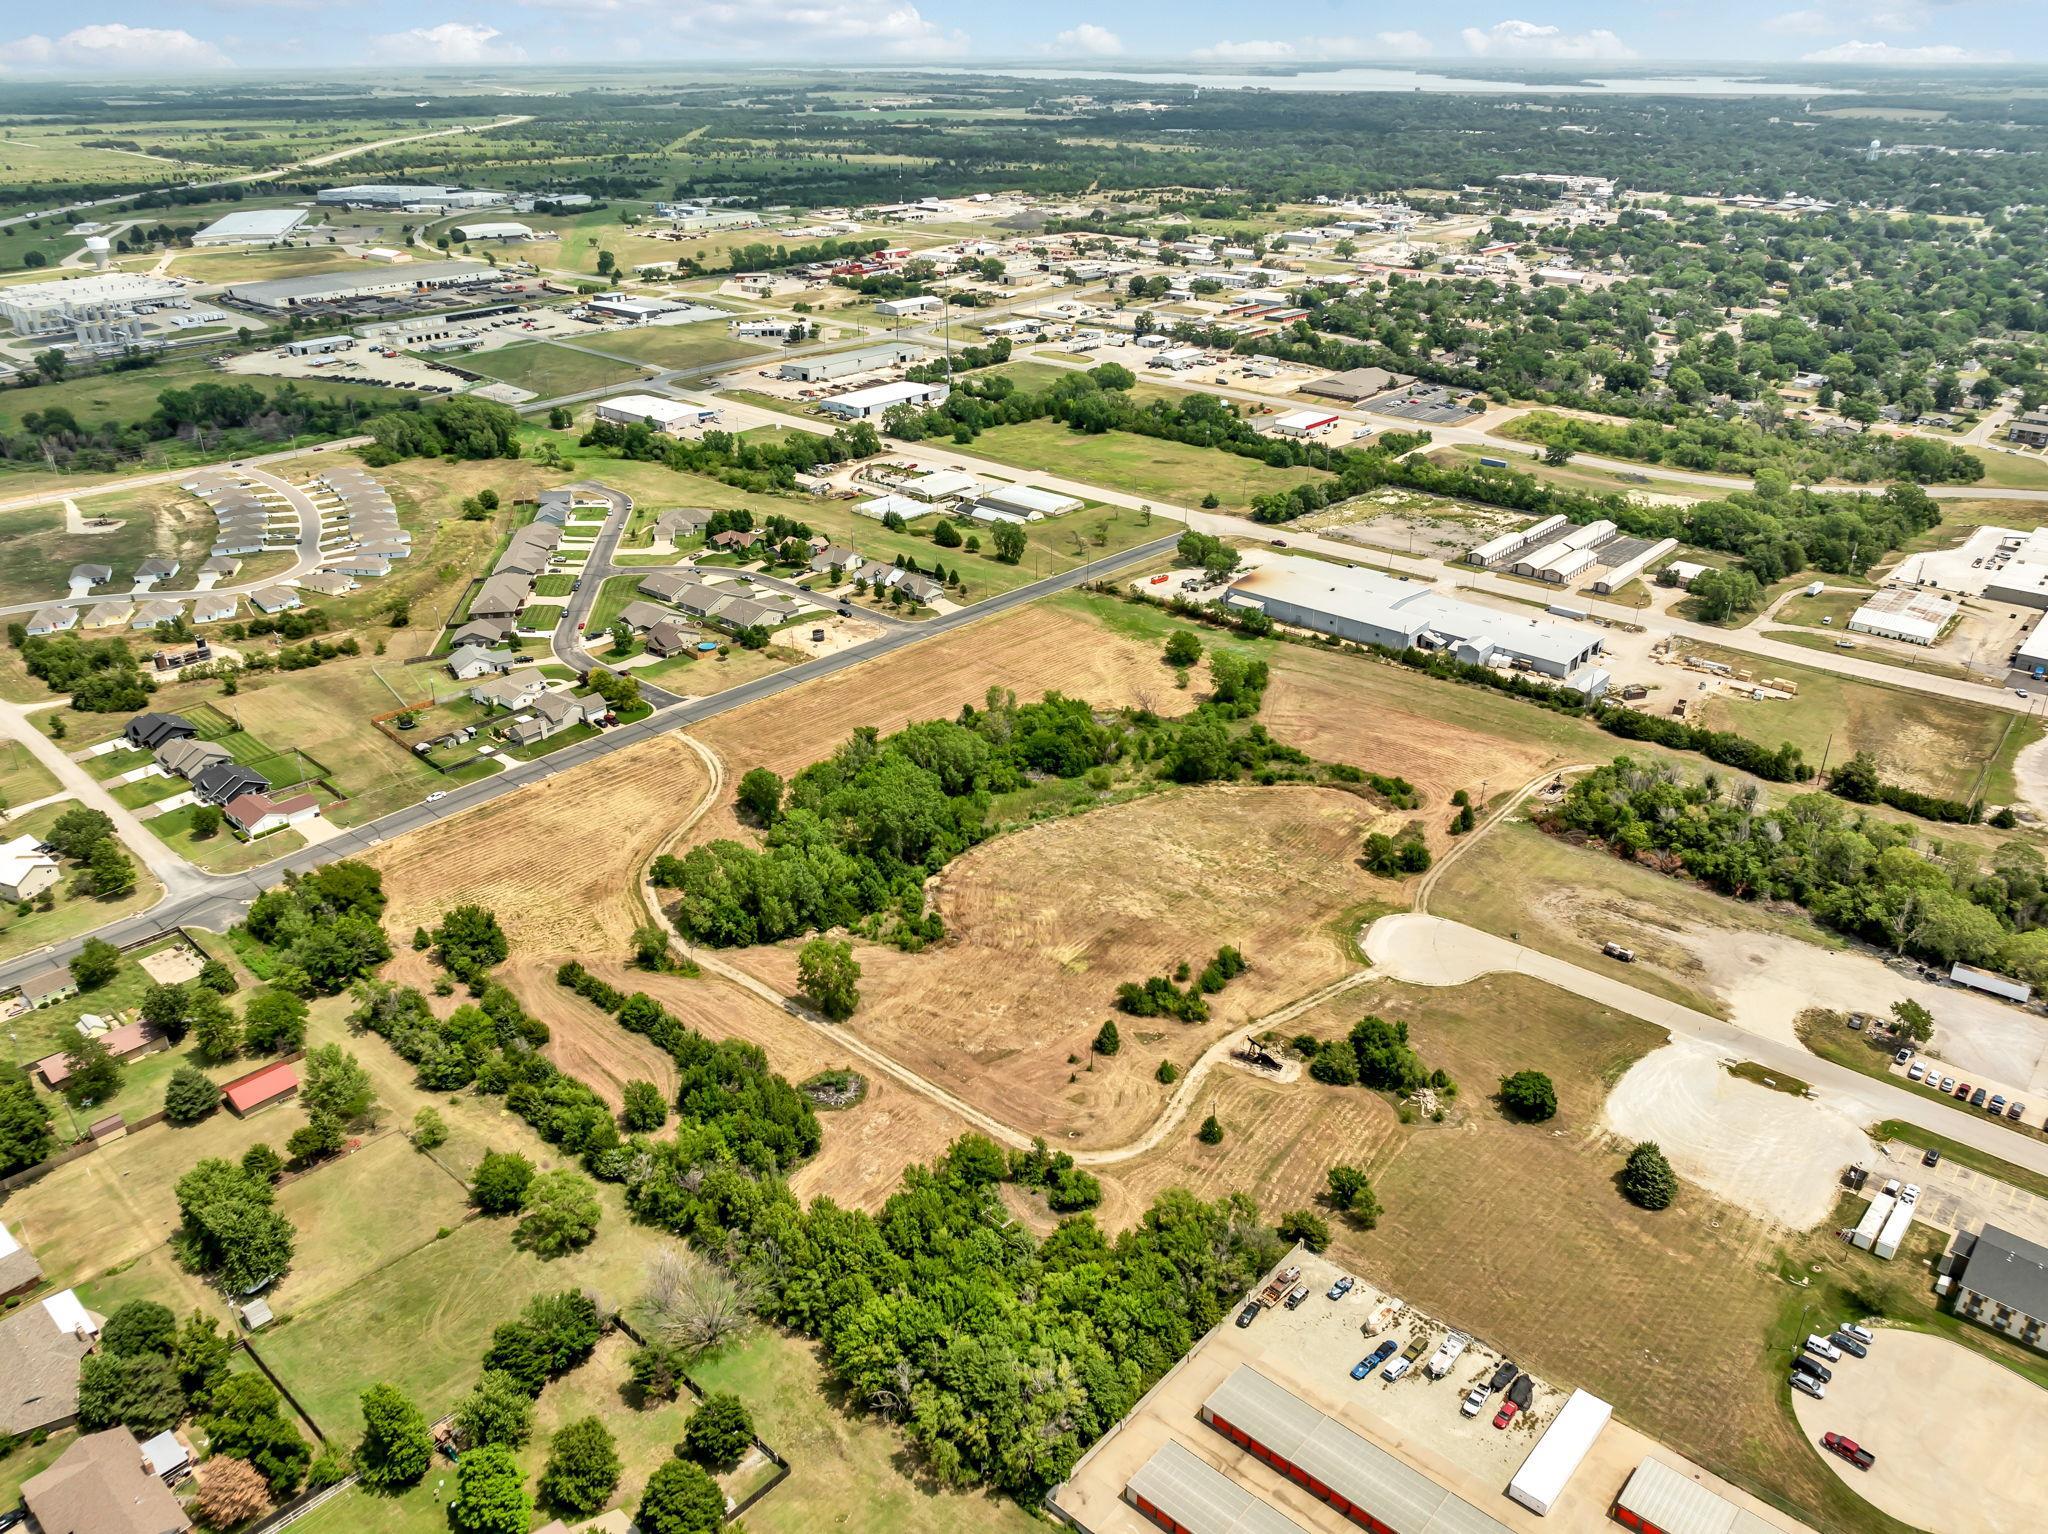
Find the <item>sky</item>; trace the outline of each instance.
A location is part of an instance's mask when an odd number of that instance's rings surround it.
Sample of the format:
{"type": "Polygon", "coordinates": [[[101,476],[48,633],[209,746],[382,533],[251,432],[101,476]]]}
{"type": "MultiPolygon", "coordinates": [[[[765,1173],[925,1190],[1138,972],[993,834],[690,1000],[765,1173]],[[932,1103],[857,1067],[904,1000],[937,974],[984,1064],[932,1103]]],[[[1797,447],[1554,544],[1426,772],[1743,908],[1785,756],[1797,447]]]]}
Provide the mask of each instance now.
{"type": "Polygon", "coordinates": [[[0,5],[0,79],[139,75],[174,78],[200,71],[594,63],[857,63],[1070,62],[1092,68],[1170,61],[1263,66],[1342,60],[1387,65],[1553,62],[1573,66],[1664,61],[1913,66],[2035,61],[2048,58],[2048,0],[1663,0],[1504,0],[1419,6],[1376,0],[1305,0],[1271,9],[1229,0],[1044,0],[1028,6],[996,0],[499,0],[487,5],[415,0],[84,0],[80,10],[0,5]]]}

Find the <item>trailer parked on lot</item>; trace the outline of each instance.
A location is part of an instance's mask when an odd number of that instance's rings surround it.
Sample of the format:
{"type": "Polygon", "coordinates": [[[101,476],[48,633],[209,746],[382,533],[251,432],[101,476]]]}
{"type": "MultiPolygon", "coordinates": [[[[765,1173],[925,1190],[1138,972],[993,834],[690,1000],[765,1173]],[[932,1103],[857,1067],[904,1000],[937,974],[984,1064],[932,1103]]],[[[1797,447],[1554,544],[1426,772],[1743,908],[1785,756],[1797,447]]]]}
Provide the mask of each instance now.
{"type": "Polygon", "coordinates": [[[1425,1365],[1425,1372],[1431,1379],[1440,1379],[1450,1370],[1469,1345],[1471,1338],[1460,1332],[1451,1332],[1425,1365]]]}
{"type": "Polygon", "coordinates": [[[1508,1485],[1508,1495],[1538,1515],[1547,1515],[1613,1415],[1610,1404],[1582,1390],[1575,1390],[1508,1485]]]}

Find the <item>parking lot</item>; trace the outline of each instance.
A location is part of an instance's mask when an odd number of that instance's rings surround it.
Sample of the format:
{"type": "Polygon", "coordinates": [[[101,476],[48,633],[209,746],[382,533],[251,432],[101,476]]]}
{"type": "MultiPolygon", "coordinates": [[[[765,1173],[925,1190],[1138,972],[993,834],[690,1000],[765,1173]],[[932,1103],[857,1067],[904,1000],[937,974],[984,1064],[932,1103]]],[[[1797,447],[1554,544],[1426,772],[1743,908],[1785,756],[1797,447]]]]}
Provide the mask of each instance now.
{"type": "Polygon", "coordinates": [[[1866,1191],[1893,1179],[1918,1185],[1922,1190],[1916,1205],[1916,1218],[1944,1231],[1975,1230],[1987,1222],[2048,1245],[2048,1199],[1947,1159],[1928,1168],[1918,1147],[1900,1143],[1881,1146],[1869,1166],[1871,1176],[1866,1191]]]}
{"type": "Polygon", "coordinates": [[[1357,407],[1375,414],[1396,417],[1425,425],[1446,425],[1463,423],[1483,412],[1485,401],[1480,396],[1477,409],[1467,407],[1463,402],[1469,396],[1463,391],[1455,391],[1436,386],[1412,385],[1379,395],[1357,407]]]}

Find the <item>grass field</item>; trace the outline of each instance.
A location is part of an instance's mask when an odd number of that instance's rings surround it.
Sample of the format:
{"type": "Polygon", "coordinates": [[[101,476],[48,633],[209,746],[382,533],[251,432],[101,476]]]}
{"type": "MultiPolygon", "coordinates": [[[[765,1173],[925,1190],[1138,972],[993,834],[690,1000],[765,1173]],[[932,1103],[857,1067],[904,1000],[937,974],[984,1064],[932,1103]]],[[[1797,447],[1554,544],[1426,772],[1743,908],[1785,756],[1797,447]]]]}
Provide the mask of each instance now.
{"type": "Polygon", "coordinates": [[[54,774],[19,740],[0,741],[0,806],[19,806],[56,792],[59,786],[54,774]]]}
{"type": "MultiPolygon", "coordinates": [[[[2006,711],[1774,661],[1770,672],[1798,682],[1800,694],[1794,699],[1754,702],[1716,697],[1706,705],[1706,723],[1712,728],[1733,730],[1769,744],[1790,741],[1817,767],[1824,756],[1836,762],[1858,751],[1870,751],[1886,779],[1939,795],[2004,804],[2018,797],[2012,770],[2013,757],[2035,736],[2035,726],[2006,711]]],[[[1695,653],[1733,665],[1754,666],[1753,658],[1707,646],[1694,646],[1695,653]]]]}
{"type": "Polygon", "coordinates": [[[594,351],[632,358],[655,366],[683,369],[713,366],[760,354],[773,344],[729,336],[725,319],[675,326],[650,326],[588,337],[587,345],[594,351]]]}
{"type": "MultiPolygon", "coordinates": [[[[0,422],[11,426],[25,413],[62,405],[84,422],[146,419],[155,409],[159,392],[219,378],[204,356],[185,354],[147,367],[120,372],[85,374],[0,394],[0,422]]],[[[294,380],[299,390],[327,397],[385,397],[385,391],[366,385],[354,385],[319,379],[294,380]]],[[[12,474],[0,476],[0,493],[13,484],[12,474]]]]}
{"type": "Polygon", "coordinates": [[[1980,452],[1975,454],[1985,466],[1985,473],[1980,483],[1989,487],[2048,491],[2048,458],[2002,452],[1980,452]]]}
{"type": "Polygon", "coordinates": [[[205,558],[215,535],[216,521],[203,504],[168,485],[110,496],[79,500],[85,516],[120,518],[122,525],[111,532],[73,535],[64,533],[65,513],[60,503],[8,513],[0,528],[0,603],[53,601],[67,596],[69,570],[80,561],[107,564],[116,572],[104,593],[126,592],[136,565],[144,558],[159,554],[177,558],[186,571],[205,558]]]}
{"type": "Polygon", "coordinates": [[[1119,432],[1092,435],[1076,432],[1053,420],[1000,426],[984,432],[964,452],[1022,468],[1034,468],[1142,496],[1151,496],[1177,505],[1194,506],[1212,492],[1226,510],[1245,510],[1256,494],[1287,490],[1298,484],[1327,477],[1325,471],[1305,468],[1277,469],[1235,454],[1119,432]]]}
{"type": "Polygon", "coordinates": [[[465,368],[531,391],[542,399],[634,381],[644,376],[640,369],[564,345],[544,341],[520,343],[467,356],[462,360],[465,368]]]}
{"type": "Polygon", "coordinates": [[[279,278],[359,269],[365,264],[360,257],[347,254],[339,245],[320,245],[310,247],[273,249],[259,247],[186,250],[173,257],[170,275],[211,283],[266,281],[279,278]]]}

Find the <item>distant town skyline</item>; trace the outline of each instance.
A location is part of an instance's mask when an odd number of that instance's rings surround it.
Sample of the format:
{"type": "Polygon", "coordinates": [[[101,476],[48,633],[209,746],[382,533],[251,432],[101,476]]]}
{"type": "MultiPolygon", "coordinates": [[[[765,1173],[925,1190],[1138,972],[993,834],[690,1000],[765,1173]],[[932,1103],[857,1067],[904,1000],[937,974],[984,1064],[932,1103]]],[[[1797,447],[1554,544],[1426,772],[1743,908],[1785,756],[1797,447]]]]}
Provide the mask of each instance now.
{"type": "Polygon", "coordinates": [[[1423,18],[1408,8],[1334,0],[1256,15],[1221,0],[993,7],[970,0],[515,0],[511,4],[426,7],[390,0],[118,0],[65,28],[39,13],[40,29],[0,29],[0,79],[176,75],[211,70],[300,71],[371,66],[404,68],[609,63],[854,63],[1066,62],[1092,69],[1164,61],[1264,67],[1344,61],[1400,67],[1552,64],[1578,68],[1657,62],[1710,68],[1732,62],[1840,66],[1935,67],[2038,61],[2048,55],[2039,30],[2024,23],[2048,14],[2045,0],[1730,0],[1711,6],[1557,3],[1431,8],[1423,18]]]}

